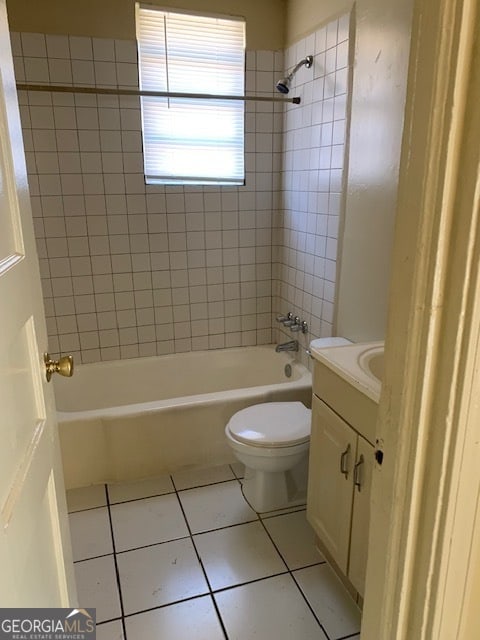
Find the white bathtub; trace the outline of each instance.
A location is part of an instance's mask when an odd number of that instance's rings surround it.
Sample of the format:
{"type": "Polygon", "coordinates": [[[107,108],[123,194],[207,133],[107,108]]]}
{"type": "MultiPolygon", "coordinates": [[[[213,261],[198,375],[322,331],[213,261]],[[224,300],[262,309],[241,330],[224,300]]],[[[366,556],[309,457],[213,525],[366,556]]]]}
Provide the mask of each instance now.
{"type": "Polygon", "coordinates": [[[72,488],[105,482],[117,482],[154,476],[189,466],[219,464],[234,461],[224,436],[224,427],[233,414],[244,407],[261,402],[300,400],[310,407],[311,397],[311,373],[302,365],[294,361],[291,353],[276,354],[273,346],[260,346],[170,355],[150,358],[142,358],[78,366],[72,379],[56,377],[55,390],[66,487],[72,488]],[[285,376],[285,364],[292,366],[292,377],[285,376]]]}

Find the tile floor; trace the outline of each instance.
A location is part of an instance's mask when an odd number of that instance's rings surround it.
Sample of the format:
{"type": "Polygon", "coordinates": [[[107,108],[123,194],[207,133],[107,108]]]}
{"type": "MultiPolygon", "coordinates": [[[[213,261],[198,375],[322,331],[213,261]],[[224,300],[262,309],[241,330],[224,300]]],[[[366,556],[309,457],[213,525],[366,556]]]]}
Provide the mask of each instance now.
{"type": "Polygon", "coordinates": [[[340,582],[314,546],[313,535],[302,508],[264,514],[254,513],[241,494],[241,465],[228,465],[204,470],[185,471],[155,479],[128,484],[104,485],[69,491],[67,497],[79,600],[81,607],[97,607],[97,640],[334,640],[359,638],[360,612],[340,582]]]}

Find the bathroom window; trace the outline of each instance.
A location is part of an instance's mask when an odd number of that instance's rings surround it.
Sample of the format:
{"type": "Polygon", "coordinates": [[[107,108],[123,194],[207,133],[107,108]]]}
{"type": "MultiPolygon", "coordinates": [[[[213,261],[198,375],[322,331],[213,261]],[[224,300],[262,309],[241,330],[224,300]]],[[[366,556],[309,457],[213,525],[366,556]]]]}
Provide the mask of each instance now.
{"type": "Polygon", "coordinates": [[[244,96],[245,22],[241,19],[167,11],[136,3],[136,22],[139,63],[140,89],[145,90],[193,94],[193,97],[141,97],[145,176],[147,184],[191,184],[236,185],[244,184],[244,102],[240,100],[225,100],[220,97],[196,98],[199,93],[217,96],[244,96]]]}

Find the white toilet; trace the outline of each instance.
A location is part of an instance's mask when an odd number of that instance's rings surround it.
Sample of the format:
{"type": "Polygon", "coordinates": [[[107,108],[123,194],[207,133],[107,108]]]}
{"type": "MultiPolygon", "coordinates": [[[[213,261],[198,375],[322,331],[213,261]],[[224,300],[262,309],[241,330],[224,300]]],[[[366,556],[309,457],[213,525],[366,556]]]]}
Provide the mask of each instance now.
{"type": "Polygon", "coordinates": [[[306,408],[301,402],[274,402],[254,405],[235,413],[228,423],[225,430],[228,442],[238,460],[245,464],[245,477],[243,483],[244,496],[255,511],[264,512],[304,503],[306,499],[308,464],[308,456],[311,427],[311,410],[306,408]]]}

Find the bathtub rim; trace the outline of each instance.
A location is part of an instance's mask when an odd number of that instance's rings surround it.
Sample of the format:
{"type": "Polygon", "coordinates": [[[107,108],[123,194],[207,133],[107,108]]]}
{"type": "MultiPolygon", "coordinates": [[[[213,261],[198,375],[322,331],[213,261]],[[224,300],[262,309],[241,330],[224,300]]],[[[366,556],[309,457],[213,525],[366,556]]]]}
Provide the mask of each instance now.
{"type": "Polygon", "coordinates": [[[300,377],[296,380],[263,385],[257,385],[249,387],[241,387],[230,390],[219,391],[140,403],[80,411],[65,411],[57,410],[57,420],[60,425],[80,421],[90,421],[98,419],[112,419],[130,416],[138,416],[158,411],[165,408],[178,410],[185,406],[196,406],[211,405],[216,403],[233,399],[237,397],[247,395],[264,399],[267,393],[277,391],[281,388],[288,390],[311,388],[312,384],[312,374],[301,362],[293,361],[300,372],[300,377]]]}

